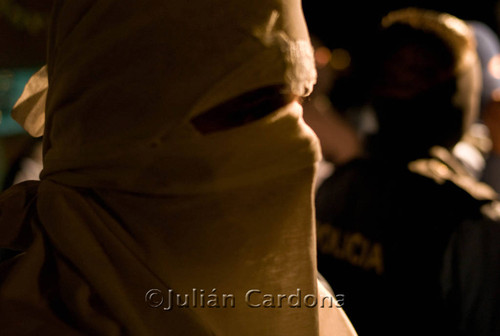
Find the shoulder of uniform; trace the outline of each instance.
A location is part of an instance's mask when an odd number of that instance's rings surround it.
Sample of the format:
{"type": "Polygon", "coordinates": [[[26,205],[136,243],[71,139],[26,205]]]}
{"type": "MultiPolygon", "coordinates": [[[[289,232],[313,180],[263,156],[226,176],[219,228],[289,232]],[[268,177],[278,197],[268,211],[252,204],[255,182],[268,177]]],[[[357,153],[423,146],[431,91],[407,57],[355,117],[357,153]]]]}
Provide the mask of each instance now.
{"type": "Polygon", "coordinates": [[[500,222],[500,202],[498,201],[494,201],[486,204],[481,207],[481,211],[483,215],[489,219],[500,222]]]}
{"type": "Polygon", "coordinates": [[[450,153],[445,148],[434,148],[430,151],[433,157],[424,159],[419,159],[408,164],[408,167],[411,172],[421,175],[434,180],[437,184],[443,184],[447,182],[451,182],[468,193],[474,198],[481,201],[492,201],[498,199],[498,194],[488,185],[479,181],[464,171],[460,169],[457,162],[452,158],[450,153]]]}
{"type": "Polygon", "coordinates": [[[451,178],[452,172],[447,166],[438,160],[432,158],[427,159],[420,159],[410,162],[408,165],[409,170],[414,173],[433,179],[436,183],[440,184],[444,183],[451,178]]]}

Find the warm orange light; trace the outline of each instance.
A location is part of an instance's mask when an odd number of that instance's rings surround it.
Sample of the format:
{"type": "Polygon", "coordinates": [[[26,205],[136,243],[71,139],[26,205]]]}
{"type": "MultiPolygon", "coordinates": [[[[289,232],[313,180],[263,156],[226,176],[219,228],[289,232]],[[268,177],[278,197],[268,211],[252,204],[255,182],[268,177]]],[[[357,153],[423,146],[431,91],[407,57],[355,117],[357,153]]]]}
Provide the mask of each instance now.
{"type": "Polygon", "coordinates": [[[500,88],[497,88],[491,92],[491,99],[494,101],[499,102],[500,100],[500,88]]]}
{"type": "Polygon", "coordinates": [[[331,52],[328,48],[324,47],[318,47],[315,51],[315,60],[318,67],[321,68],[325,66],[330,62],[331,58],[331,52]]]}
{"type": "Polygon", "coordinates": [[[351,58],[350,54],[347,50],[340,48],[338,48],[331,51],[331,59],[330,63],[333,69],[341,71],[346,69],[350,66],[351,62],[351,58]]]}
{"type": "Polygon", "coordinates": [[[493,56],[488,63],[488,71],[490,74],[492,76],[497,79],[500,79],[500,54],[496,54],[498,55],[493,56]]]}

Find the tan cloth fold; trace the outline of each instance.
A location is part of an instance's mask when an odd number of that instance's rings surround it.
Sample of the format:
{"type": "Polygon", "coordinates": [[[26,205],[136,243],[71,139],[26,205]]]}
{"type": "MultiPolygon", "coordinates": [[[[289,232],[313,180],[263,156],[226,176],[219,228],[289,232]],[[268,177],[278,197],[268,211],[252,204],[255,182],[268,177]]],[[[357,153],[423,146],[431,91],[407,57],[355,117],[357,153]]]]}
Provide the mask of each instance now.
{"type": "MultiPolygon", "coordinates": [[[[0,329],[15,328],[14,316],[22,314],[26,327],[36,335],[53,325],[53,334],[132,335],[320,335],[319,317],[326,315],[338,328],[321,328],[321,335],[349,335],[353,332],[349,322],[338,308],[320,312],[319,307],[251,307],[245,297],[251,289],[261,291],[252,298],[262,304],[266,293],[276,298],[280,294],[319,295],[317,281],[312,190],[317,161],[320,157],[317,138],[302,120],[302,109],[298,103],[290,103],[260,119],[238,127],[206,135],[199,133],[189,121],[208,109],[248,91],[271,85],[282,85],[289,94],[301,95],[309,93],[315,80],[312,53],[299,1],[261,1],[249,3],[238,1],[87,0],[75,2],[57,0],[49,39],[48,86],[44,132],[44,167],[39,185],[25,184],[13,188],[1,203],[0,234],[9,233],[3,244],[19,243],[24,252],[2,268],[0,292],[0,329]],[[211,308],[191,303],[189,307],[168,309],[168,293],[189,294],[195,290],[208,300],[210,293],[234,295],[234,307],[211,308]],[[14,204],[25,216],[12,216],[7,204],[14,204]],[[32,237],[27,243],[22,238],[27,226],[32,237]]],[[[22,113],[28,121],[31,113],[22,113]]]]}
{"type": "Polygon", "coordinates": [[[45,123],[45,110],[48,88],[48,81],[47,66],[44,66],[36,73],[31,77],[24,90],[21,96],[13,107],[12,116],[32,137],[39,137],[43,135],[45,123]]]}

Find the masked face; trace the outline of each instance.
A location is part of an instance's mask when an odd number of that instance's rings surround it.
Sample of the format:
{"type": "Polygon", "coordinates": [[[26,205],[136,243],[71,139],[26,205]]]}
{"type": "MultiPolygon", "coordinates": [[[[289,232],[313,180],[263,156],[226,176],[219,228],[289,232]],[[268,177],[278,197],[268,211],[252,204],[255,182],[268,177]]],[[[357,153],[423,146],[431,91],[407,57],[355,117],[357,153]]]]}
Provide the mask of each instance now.
{"type": "MultiPolygon", "coordinates": [[[[313,54],[299,1],[241,1],[85,0],[74,2],[58,0],[55,4],[49,47],[48,76],[39,76],[42,86],[33,85],[37,92],[46,92],[46,104],[35,105],[46,109],[34,114],[26,109],[25,121],[42,116],[44,123],[44,164],[39,191],[38,220],[57,247],[58,253],[78,269],[93,292],[100,294],[107,307],[117,306],[112,319],[123,330],[141,330],[140,334],[149,334],[159,330],[191,330],[180,317],[190,316],[215,334],[237,334],[260,335],[274,329],[286,334],[318,334],[318,309],[253,309],[243,302],[246,294],[252,287],[272,294],[297,292],[298,287],[305,294],[317,294],[313,197],[313,185],[316,163],[320,157],[317,138],[302,119],[302,108],[293,98],[311,93],[316,77],[313,54]],[[240,301],[234,309],[180,309],[165,314],[151,313],[144,304],[144,292],[153,285],[172,288],[176,293],[191,293],[195,288],[233,294],[240,301]]],[[[74,317],[87,316],[93,308],[72,295],[65,304],[83,311],[74,317]]]]}

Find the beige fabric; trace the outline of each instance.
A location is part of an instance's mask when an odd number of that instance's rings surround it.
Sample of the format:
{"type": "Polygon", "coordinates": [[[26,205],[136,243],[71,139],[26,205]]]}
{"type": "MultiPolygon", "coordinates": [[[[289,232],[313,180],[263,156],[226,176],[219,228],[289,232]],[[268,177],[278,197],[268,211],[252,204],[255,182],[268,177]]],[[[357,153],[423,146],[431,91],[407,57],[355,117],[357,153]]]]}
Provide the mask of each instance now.
{"type": "Polygon", "coordinates": [[[30,135],[34,137],[39,137],[43,135],[45,123],[45,108],[48,89],[48,81],[47,66],[44,66],[36,73],[31,77],[24,90],[21,96],[16,103],[13,109],[12,114],[13,119],[23,126],[30,135]]]}
{"type": "MultiPolygon", "coordinates": [[[[56,1],[49,42],[48,89],[45,111],[34,103],[32,111],[20,111],[18,121],[30,120],[30,114],[45,114],[44,141],[44,167],[39,184],[34,182],[15,186],[0,198],[0,245],[27,251],[2,268],[0,295],[0,330],[23,330],[23,334],[54,334],[71,335],[80,332],[95,335],[319,335],[319,307],[251,307],[245,298],[252,288],[261,291],[251,298],[262,303],[263,295],[297,294],[318,296],[312,187],[319,154],[317,138],[302,120],[302,107],[294,102],[261,119],[239,127],[207,135],[199,134],[189,119],[237,95],[267,85],[282,84],[295,94],[307,94],[313,86],[315,75],[308,36],[299,1],[227,1],[93,0],[69,1],[56,1]],[[203,306],[165,310],[169,289],[181,294],[204,291],[206,301],[210,293],[234,295],[234,306],[214,308],[203,306]]],[[[322,335],[349,335],[353,333],[348,319],[336,317],[342,310],[324,310],[339,329],[322,328],[322,335]]]]}
{"type": "Polygon", "coordinates": [[[322,303],[319,310],[320,330],[320,335],[350,335],[355,336],[357,333],[342,308],[341,310],[342,304],[335,299],[336,297],[329,287],[326,289],[322,281],[318,281],[318,290],[322,303]],[[327,299],[332,298],[331,302],[327,299]],[[330,302],[334,303],[330,304],[330,302]]]}

